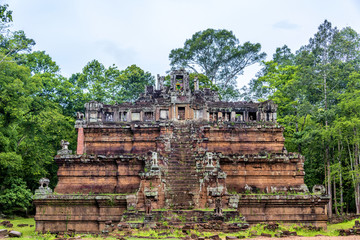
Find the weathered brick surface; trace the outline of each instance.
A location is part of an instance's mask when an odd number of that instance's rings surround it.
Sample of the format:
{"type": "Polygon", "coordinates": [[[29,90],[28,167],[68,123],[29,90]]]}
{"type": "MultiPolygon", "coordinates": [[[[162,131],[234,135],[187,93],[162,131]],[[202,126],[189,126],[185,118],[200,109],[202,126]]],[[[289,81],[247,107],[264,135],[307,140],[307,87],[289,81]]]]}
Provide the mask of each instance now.
{"type": "MultiPolygon", "coordinates": [[[[274,191],[285,192],[300,188],[304,183],[303,158],[297,154],[283,152],[283,128],[269,127],[260,131],[257,126],[245,126],[246,131],[241,128],[245,125],[218,126],[195,122],[187,124],[175,124],[163,126],[156,124],[135,127],[102,129],[84,128],[86,150],[92,153],[85,155],[61,156],[54,158],[59,166],[58,174],[59,182],[55,191],[62,194],[81,193],[136,193],[136,208],[144,209],[146,196],[145,192],[156,191],[156,197],[152,202],[152,208],[169,208],[182,209],[214,207],[214,199],[208,190],[223,185],[223,193],[246,192],[246,187],[250,187],[252,192],[261,193],[270,193],[274,191]],[[213,152],[213,158],[212,166],[216,169],[217,161],[221,169],[226,175],[226,179],[218,179],[218,175],[206,177],[206,152],[213,152]],[[160,176],[146,177],[146,172],[150,170],[151,154],[155,149],[158,154],[158,163],[161,169],[160,176]]],[[[276,221],[309,223],[323,227],[326,215],[324,208],[326,199],[315,206],[311,205],[308,199],[295,199],[291,200],[265,199],[260,203],[257,198],[240,198],[238,209],[251,224],[264,221],[276,221]]],[[[83,219],[81,223],[69,225],[81,230],[87,226],[96,232],[100,225],[90,217],[100,213],[105,216],[113,214],[117,210],[110,208],[104,208],[100,210],[88,203],[83,206],[77,204],[73,206],[81,212],[73,212],[74,219],[83,219]],[[81,217],[82,212],[88,219],[81,217]],[[86,221],[90,224],[82,226],[86,221]]],[[[63,229],[64,212],[54,202],[54,207],[42,206],[46,214],[38,215],[39,229],[46,229],[50,228],[48,221],[58,222],[58,228],[63,229]]],[[[224,194],[223,198],[223,206],[227,208],[228,198],[224,194]]],[[[66,211],[72,211],[70,202],[70,206],[66,211]]]]}
{"type": "Polygon", "coordinates": [[[279,222],[288,223],[309,224],[326,229],[327,215],[326,204],[330,198],[327,197],[304,195],[243,195],[240,198],[238,211],[243,215],[250,224],[256,224],[262,222],[279,222]]]}
{"type": "Polygon", "coordinates": [[[81,127],[79,128],[78,129],[77,147],[77,154],[81,154],[80,155],[84,153],[84,131],[82,127],[81,127]]]}
{"type": "Polygon", "coordinates": [[[58,195],[56,196],[48,196],[38,197],[35,202],[36,208],[36,214],[35,218],[36,224],[36,231],[43,232],[66,232],[72,230],[76,230],[76,232],[91,232],[95,233],[99,232],[105,228],[105,222],[110,220],[115,223],[120,221],[123,214],[126,209],[126,196],[117,196],[73,195],[58,195]]]}

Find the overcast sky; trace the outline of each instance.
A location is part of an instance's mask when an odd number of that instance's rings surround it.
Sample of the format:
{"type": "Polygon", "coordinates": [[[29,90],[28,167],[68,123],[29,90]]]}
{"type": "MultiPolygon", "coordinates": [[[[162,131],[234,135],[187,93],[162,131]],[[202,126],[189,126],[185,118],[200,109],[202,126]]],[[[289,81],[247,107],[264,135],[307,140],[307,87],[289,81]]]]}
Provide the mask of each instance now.
{"type": "MultiPolygon", "coordinates": [[[[319,25],[326,19],[339,28],[350,26],[360,34],[360,0],[253,0],[249,1],[235,0],[99,0],[0,0],[3,3],[8,3],[11,10],[13,10],[13,30],[24,30],[28,37],[37,41],[34,50],[46,51],[60,67],[63,75],[68,77],[72,74],[80,71],[90,60],[97,59],[107,67],[113,64],[122,69],[134,64],[151,73],[165,75],[165,71],[170,70],[168,55],[172,49],[182,47],[186,39],[190,38],[195,32],[209,28],[231,30],[242,43],[248,41],[262,44],[262,50],[268,54],[267,59],[271,59],[272,55],[277,47],[288,45],[293,52],[306,43],[316,32],[319,25]]],[[[239,78],[239,87],[248,83],[250,79],[254,77],[260,67],[254,66],[247,69],[244,75],[239,78]]]]}

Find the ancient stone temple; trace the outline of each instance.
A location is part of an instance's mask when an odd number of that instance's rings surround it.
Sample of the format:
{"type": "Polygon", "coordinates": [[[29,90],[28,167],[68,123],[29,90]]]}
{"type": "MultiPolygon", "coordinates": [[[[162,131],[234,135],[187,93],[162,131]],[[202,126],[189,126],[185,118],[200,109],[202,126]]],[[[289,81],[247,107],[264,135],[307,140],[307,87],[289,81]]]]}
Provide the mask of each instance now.
{"type": "Polygon", "coordinates": [[[81,232],[98,232],[106,229],[106,222],[122,223],[143,213],[145,223],[168,217],[175,224],[205,222],[214,218],[225,222],[231,219],[241,219],[250,224],[262,222],[276,222],[310,224],[325,227],[327,219],[326,206],[329,199],[319,186],[311,195],[304,183],[304,158],[296,153],[288,153],[284,147],[283,128],[276,123],[276,113],[277,107],[271,100],[259,103],[249,102],[222,102],[216,92],[209,89],[199,89],[199,82],[194,78],[194,89],[190,88],[189,75],[184,69],[171,72],[170,86],[166,86],[164,77],[158,76],[156,87],[147,87],[144,93],[133,103],[128,102],[115,105],[108,105],[93,101],[85,104],[85,114],[79,112],[75,127],[78,132],[77,152],[73,155],[65,143],[54,159],[58,165],[58,183],[54,191],[42,191],[35,195],[36,215],[36,231],[65,231],[72,229],[81,232]],[[177,221],[175,216],[181,216],[182,221],[177,221]]]}

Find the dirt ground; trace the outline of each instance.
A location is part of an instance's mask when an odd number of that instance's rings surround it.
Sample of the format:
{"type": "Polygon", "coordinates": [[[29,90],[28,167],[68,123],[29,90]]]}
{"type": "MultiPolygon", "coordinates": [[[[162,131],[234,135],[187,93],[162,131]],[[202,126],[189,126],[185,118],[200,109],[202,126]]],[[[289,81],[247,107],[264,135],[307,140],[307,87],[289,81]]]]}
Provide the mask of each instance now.
{"type": "MultiPolygon", "coordinates": [[[[338,236],[334,237],[326,236],[308,237],[291,236],[293,237],[289,237],[279,238],[282,240],[360,240],[360,236],[338,236]]],[[[260,240],[273,240],[276,238],[258,237],[256,238],[250,238],[253,240],[255,239],[260,240]]]]}

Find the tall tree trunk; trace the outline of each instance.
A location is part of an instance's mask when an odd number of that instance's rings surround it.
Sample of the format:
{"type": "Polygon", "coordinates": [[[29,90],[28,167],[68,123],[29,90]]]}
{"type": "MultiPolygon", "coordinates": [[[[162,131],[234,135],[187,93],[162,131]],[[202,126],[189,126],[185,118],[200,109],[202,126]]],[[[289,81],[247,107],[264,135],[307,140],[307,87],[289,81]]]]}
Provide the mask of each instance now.
{"type": "MultiPolygon", "coordinates": [[[[328,195],[330,198],[330,200],[328,204],[328,215],[330,219],[332,216],[332,203],[331,178],[331,174],[329,152],[329,146],[327,139],[328,140],[326,137],[325,142],[326,147],[325,156],[325,160],[327,164],[327,183],[328,195]]],[[[328,128],[327,109],[328,111],[327,96],[327,76],[326,71],[323,76],[324,92],[325,112],[325,123],[326,133],[327,135],[328,128]]]]}
{"type": "Polygon", "coordinates": [[[326,144],[326,152],[325,156],[327,164],[327,183],[328,195],[330,198],[328,206],[328,213],[330,219],[332,216],[332,195],[331,178],[331,169],[330,165],[329,150],[328,144],[326,144]]]}
{"type": "Polygon", "coordinates": [[[334,177],[333,182],[333,189],[334,197],[333,195],[334,203],[335,211],[336,215],[339,215],[337,200],[336,187],[336,182],[334,177]]]}
{"type": "MultiPolygon", "coordinates": [[[[300,132],[299,131],[298,122],[297,118],[298,120],[298,115],[296,112],[297,117],[296,118],[296,133],[300,132]]],[[[298,146],[298,153],[301,153],[301,146],[299,142],[297,148],[298,146]]]]}
{"type": "Polygon", "coordinates": [[[357,141],[357,130],[354,126],[353,132],[354,130],[354,168],[356,172],[355,181],[355,187],[356,191],[355,192],[356,214],[360,214],[360,191],[359,176],[358,172],[359,164],[359,144],[357,141]]]}
{"type": "Polygon", "coordinates": [[[339,176],[340,198],[340,212],[342,216],[344,214],[343,201],[343,192],[342,175],[342,168],[341,161],[342,149],[342,145],[339,140],[338,143],[338,156],[339,172],[339,176]]]}
{"type": "MultiPolygon", "coordinates": [[[[328,185],[327,178],[328,180],[327,175],[327,171],[328,173],[327,168],[326,156],[325,155],[323,156],[324,160],[323,158],[324,162],[324,166],[325,180],[325,181],[324,183],[326,190],[328,185]]],[[[325,147],[325,140],[323,140],[323,150],[325,147]]]]}
{"type": "Polygon", "coordinates": [[[349,142],[347,141],[349,156],[351,171],[352,180],[354,189],[354,193],[356,209],[357,214],[358,214],[359,206],[359,187],[357,182],[358,182],[357,176],[355,176],[354,172],[356,171],[354,170],[358,168],[354,166],[356,165],[355,161],[356,157],[355,143],[354,146],[354,156],[352,156],[349,142]]]}

